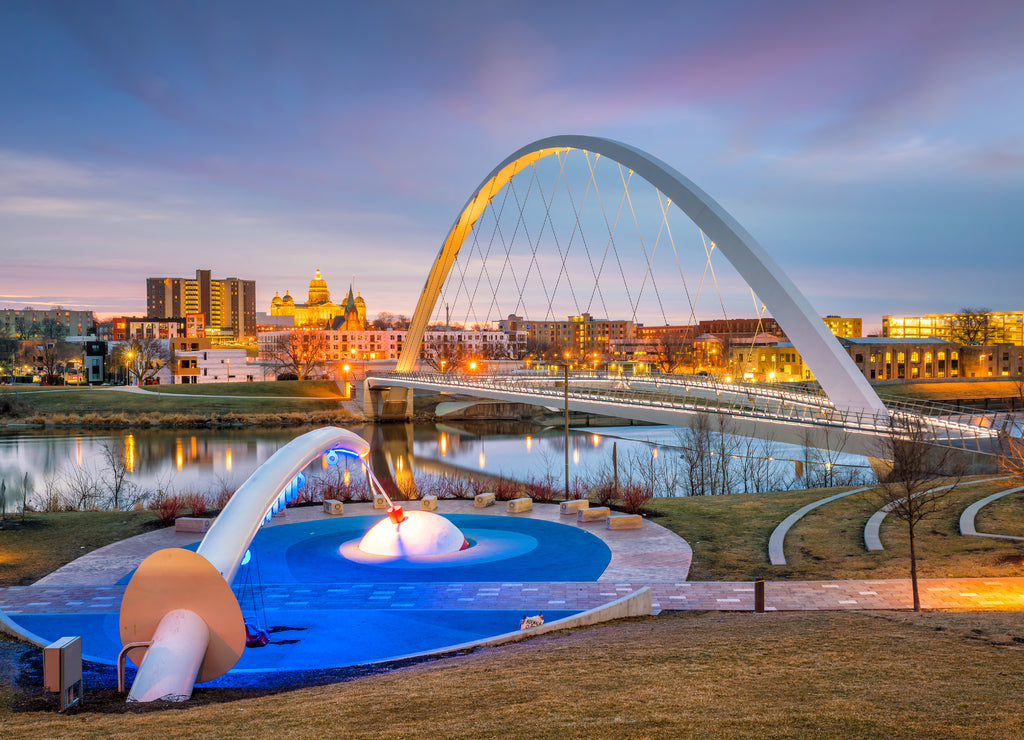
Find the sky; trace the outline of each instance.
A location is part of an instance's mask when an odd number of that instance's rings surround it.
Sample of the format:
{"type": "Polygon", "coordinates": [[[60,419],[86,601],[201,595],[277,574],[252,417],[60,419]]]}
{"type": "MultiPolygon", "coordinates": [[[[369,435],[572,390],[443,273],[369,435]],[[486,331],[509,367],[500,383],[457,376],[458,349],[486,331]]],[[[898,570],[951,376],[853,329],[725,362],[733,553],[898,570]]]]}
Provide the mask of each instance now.
{"type": "Polygon", "coordinates": [[[361,2],[4,0],[0,22],[0,308],[59,306],[108,314],[144,314],[147,276],[192,276],[197,268],[257,281],[257,310],[266,310],[275,291],[302,297],[317,265],[338,299],[353,279],[370,312],[411,313],[430,266],[461,206],[492,167],[528,142],[556,134],[588,134],[626,142],[672,165],[716,199],[763,245],[821,313],[864,317],[867,330],[883,315],[955,311],[964,306],[1024,310],[1024,4],[1018,0],[814,2],[533,2],[361,2]]]}

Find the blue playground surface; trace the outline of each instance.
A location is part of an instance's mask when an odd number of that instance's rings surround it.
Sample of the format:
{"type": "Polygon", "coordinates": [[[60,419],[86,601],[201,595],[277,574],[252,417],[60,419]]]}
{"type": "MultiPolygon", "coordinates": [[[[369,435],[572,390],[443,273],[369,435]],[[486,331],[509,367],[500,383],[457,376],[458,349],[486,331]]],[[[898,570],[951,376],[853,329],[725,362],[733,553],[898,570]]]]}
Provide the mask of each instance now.
{"type": "MultiPolygon", "coordinates": [[[[459,553],[419,558],[411,563],[352,554],[355,544],[382,516],[356,516],[279,525],[260,529],[250,548],[251,558],[240,569],[233,585],[246,621],[268,632],[270,645],[246,649],[235,668],[224,677],[203,685],[240,685],[248,673],[256,682],[260,673],[322,670],[395,659],[418,653],[438,650],[518,630],[522,609],[459,609],[453,597],[417,595],[416,584],[523,583],[596,580],[610,563],[611,551],[598,537],[575,527],[541,520],[489,515],[445,515],[463,531],[473,546],[459,553]],[[392,595],[400,591],[417,604],[411,608],[381,608],[380,593],[392,595]],[[433,599],[437,608],[422,608],[433,599]]],[[[22,627],[49,641],[65,635],[82,635],[84,658],[113,666],[120,648],[118,612],[100,613],[23,614],[13,617],[22,627]]],[[[548,622],[578,613],[569,610],[543,610],[548,622]]]]}

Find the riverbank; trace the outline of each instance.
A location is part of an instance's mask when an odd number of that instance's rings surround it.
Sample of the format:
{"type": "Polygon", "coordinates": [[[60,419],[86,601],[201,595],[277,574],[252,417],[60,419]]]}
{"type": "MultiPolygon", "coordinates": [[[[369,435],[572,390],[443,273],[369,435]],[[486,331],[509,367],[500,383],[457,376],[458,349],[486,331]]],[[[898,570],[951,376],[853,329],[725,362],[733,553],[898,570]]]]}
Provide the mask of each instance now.
{"type": "Polygon", "coordinates": [[[91,387],[76,388],[0,387],[0,423],[7,428],[102,428],[161,427],[179,428],[202,427],[286,426],[316,424],[342,424],[363,421],[361,405],[355,399],[344,396],[334,381],[281,381],[277,382],[204,384],[193,387],[91,387]]]}

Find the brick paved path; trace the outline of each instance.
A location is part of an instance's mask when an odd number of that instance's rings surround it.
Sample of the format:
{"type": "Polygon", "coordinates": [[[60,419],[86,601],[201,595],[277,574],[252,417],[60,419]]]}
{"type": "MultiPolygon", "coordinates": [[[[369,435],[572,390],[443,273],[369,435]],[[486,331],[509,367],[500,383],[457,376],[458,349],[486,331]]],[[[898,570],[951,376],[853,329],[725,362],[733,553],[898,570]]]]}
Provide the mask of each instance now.
{"type": "MultiPolygon", "coordinates": [[[[686,582],[692,552],[683,539],[647,520],[640,531],[609,531],[601,525],[577,525],[602,538],[613,552],[609,567],[597,582],[357,584],[263,584],[266,610],[383,608],[390,609],[519,609],[530,612],[552,609],[578,610],[600,606],[649,585],[653,590],[653,610],[754,610],[754,584],[750,582],[686,582]]],[[[197,538],[163,530],[109,545],[79,559],[31,586],[0,589],[0,609],[16,619],[17,614],[50,613],[118,612],[124,586],[111,585],[132,570],[148,554],[163,547],[182,546],[197,538]]],[[[767,581],[766,586],[766,610],[905,609],[911,606],[910,582],[906,579],[857,581],[767,581]]],[[[923,609],[1024,609],[1024,577],[1017,578],[931,579],[919,581],[923,609]]],[[[504,514],[504,506],[475,510],[471,501],[445,501],[440,509],[446,513],[504,514]]],[[[273,520],[275,525],[324,517],[321,511],[313,507],[290,510],[285,518],[273,520]]],[[[555,506],[536,506],[531,513],[517,515],[566,522],[555,506]]],[[[370,509],[346,505],[346,510],[370,514],[370,509]]]]}

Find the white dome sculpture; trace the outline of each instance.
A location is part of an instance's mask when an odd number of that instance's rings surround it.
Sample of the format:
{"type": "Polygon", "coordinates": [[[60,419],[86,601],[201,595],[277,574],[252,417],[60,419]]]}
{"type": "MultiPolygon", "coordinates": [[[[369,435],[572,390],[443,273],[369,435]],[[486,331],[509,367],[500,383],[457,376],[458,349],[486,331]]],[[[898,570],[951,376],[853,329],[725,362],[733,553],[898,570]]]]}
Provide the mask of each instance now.
{"type": "Polygon", "coordinates": [[[411,557],[454,553],[468,547],[468,542],[460,530],[446,518],[431,512],[412,510],[404,513],[404,519],[396,524],[391,518],[386,518],[374,525],[364,536],[359,544],[358,549],[366,553],[392,558],[411,557]]]}

